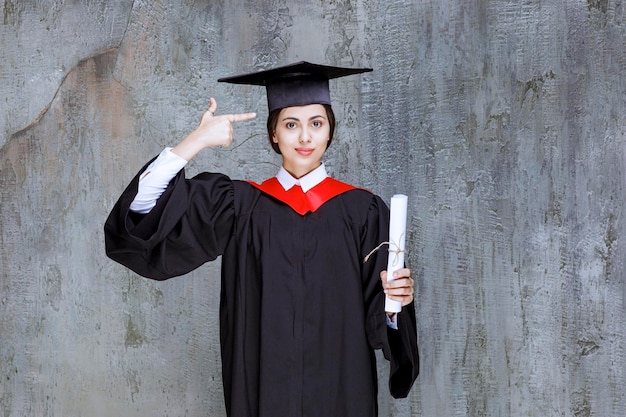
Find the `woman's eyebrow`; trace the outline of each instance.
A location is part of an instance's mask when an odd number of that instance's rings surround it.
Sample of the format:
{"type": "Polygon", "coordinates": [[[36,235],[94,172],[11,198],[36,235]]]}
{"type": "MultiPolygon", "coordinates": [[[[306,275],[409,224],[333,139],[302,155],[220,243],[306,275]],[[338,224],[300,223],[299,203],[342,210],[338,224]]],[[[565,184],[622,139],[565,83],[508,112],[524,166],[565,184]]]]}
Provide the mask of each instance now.
{"type": "MultiPolygon", "coordinates": [[[[283,118],[282,121],[289,120],[300,121],[300,119],[296,117],[292,116],[287,116],[283,118]]],[[[323,115],[320,114],[320,115],[311,116],[308,120],[312,120],[317,118],[321,118],[326,119],[323,115]]]]}

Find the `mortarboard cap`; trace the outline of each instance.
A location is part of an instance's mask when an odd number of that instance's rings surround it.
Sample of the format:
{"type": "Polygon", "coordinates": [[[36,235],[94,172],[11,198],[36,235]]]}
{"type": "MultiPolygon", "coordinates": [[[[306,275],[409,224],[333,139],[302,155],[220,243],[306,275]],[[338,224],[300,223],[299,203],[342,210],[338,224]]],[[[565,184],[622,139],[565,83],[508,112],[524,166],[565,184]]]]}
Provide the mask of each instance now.
{"type": "Polygon", "coordinates": [[[371,68],[346,68],[322,65],[303,61],[263,71],[218,79],[218,82],[265,86],[267,91],[268,106],[270,111],[287,107],[314,104],[331,104],[328,80],[345,76],[373,71],[371,68]]]}

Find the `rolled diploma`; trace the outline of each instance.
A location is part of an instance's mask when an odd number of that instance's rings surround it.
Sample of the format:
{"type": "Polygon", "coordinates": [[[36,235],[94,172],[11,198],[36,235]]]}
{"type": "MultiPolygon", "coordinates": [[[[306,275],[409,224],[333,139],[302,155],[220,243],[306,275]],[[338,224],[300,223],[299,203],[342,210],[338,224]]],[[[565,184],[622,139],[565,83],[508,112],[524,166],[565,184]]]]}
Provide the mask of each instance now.
{"type": "MultiPolygon", "coordinates": [[[[407,209],[408,196],[401,194],[396,194],[391,198],[390,211],[389,234],[389,250],[387,268],[387,281],[394,281],[393,274],[394,272],[404,267],[404,256],[406,231],[407,209]]],[[[401,302],[391,300],[387,295],[385,305],[385,312],[401,312],[401,302]]]]}

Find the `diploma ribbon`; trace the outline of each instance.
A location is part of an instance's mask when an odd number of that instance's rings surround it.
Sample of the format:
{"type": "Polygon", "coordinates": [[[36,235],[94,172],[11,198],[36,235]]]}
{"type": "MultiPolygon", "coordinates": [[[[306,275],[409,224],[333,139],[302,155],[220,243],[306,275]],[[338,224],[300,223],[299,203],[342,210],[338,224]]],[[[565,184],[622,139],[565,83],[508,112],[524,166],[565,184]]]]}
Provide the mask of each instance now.
{"type": "MultiPolygon", "coordinates": [[[[395,255],[392,262],[393,266],[395,266],[398,260],[398,258],[401,253],[405,253],[405,250],[401,248],[398,244],[390,241],[386,241],[381,243],[372,250],[367,255],[364,259],[364,264],[368,261],[370,257],[384,245],[389,245],[388,253],[394,253],[395,255]]],[[[400,235],[400,240],[402,240],[402,235],[400,235]]]]}

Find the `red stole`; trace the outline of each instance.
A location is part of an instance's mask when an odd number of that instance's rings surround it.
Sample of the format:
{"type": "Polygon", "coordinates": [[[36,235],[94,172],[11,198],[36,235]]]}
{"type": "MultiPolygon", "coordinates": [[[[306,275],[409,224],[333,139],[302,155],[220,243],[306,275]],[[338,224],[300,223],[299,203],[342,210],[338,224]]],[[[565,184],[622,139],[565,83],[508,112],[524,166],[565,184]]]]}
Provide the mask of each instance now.
{"type": "Polygon", "coordinates": [[[325,203],[331,199],[343,193],[356,188],[354,186],[341,182],[330,177],[327,177],[320,183],[304,193],[299,185],[295,185],[286,191],[275,176],[259,184],[248,181],[251,185],[265,193],[283,202],[289,206],[300,215],[304,215],[308,212],[314,212],[325,203]]]}

